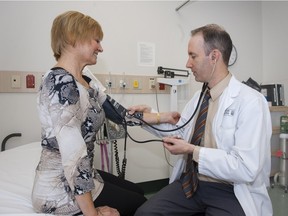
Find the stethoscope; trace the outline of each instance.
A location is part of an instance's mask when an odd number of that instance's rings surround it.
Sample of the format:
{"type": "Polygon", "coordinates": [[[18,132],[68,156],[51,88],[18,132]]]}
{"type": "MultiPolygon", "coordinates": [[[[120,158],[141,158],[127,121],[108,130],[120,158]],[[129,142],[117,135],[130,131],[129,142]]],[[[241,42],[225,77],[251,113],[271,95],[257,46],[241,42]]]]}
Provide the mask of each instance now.
{"type": "Polygon", "coordinates": [[[187,122],[180,126],[173,129],[167,130],[162,129],[155,127],[152,125],[146,122],[142,119],[138,118],[138,120],[139,120],[148,126],[158,131],[163,132],[171,132],[176,131],[186,126],[194,117],[198,110],[204,94],[206,90],[208,87],[208,85],[212,79],[214,74],[217,62],[217,59],[214,57],[214,64],[211,72],[209,81],[203,83],[202,88],[197,104],[196,108],[191,116],[188,120],[187,122]]]}
{"type": "MultiPolygon", "coordinates": [[[[195,109],[193,113],[189,119],[182,125],[173,129],[166,130],[155,127],[152,125],[148,123],[141,118],[137,118],[139,121],[148,126],[158,131],[163,132],[171,132],[176,131],[184,127],[193,119],[196,114],[198,110],[203,97],[205,92],[208,87],[208,83],[203,83],[201,92],[195,109]]],[[[125,132],[131,140],[137,143],[142,143],[155,142],[159,142],[163,143],[163,140],[161,139],[156,139],[144,140],[142,141],[136,140],[128,133],[127,128],[126,126],[125,128],[125,132]]]]}
{"type": "MultiPolygon", "coordinates": [[[[214,64],[211,72],[210,79],[208,82],[203,83],[200,95],[195,109],[193,113],[189,119],[188,118],[187,122],[180,126],[173,129],[169,129],[169,130],[162,129],[155,127],[142,119],[143,118],[137,118],[139,121],[152,128],[155,130],[162,132],[171,132],[176,131],[184,127],[193,119],[197,112],[200,106],[200,102],[201,102],[205,92],[208,87],[209,82],[212,80],[215,70],[217,62],[217,60],[216,58],[212,60],[214,60],[214,64]]],[[[138,141],[137,141],[131,137],[127,131],[126,131],[130,139],[131,139],[135,142],[140,143],[144,143],[153,141],[157,141],[164,142],[161,140],[157,140],[159,139],[154,140],[138,141]]]]}
{"type": "Polygon", "coordinates": [[[167,130],[163,129],[162,129],[155,127],[144,120],[136,117],[134,117],[146,125],[158,131],[163,132],[171,132],[176,131],[184,127],[193,119],[197,112],[200,106],[200,102],[201,102],[206,89],[208,88],[208,83],[203,83],[201,92],[195,109],[193,113],[189,119],[182,125],[176,128],[167,130]]]}

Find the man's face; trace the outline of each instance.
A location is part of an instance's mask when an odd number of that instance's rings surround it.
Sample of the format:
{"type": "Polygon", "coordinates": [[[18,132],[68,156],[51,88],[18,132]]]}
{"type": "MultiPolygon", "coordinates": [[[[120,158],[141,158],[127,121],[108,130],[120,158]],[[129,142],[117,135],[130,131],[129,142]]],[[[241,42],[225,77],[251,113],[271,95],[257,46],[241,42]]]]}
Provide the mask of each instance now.
{"type": "Polygon", "coordinates": [[[196,34],[190,38],[188,46],[188,60],[186,66],[188,68],[190,68],[194,75],[197,82],[209,82],[211,79],[213,67],[212,68],[211,61],[209,54],[207,57],[204,51],[204,40],[202,36],[202,34],[196,34]]]}

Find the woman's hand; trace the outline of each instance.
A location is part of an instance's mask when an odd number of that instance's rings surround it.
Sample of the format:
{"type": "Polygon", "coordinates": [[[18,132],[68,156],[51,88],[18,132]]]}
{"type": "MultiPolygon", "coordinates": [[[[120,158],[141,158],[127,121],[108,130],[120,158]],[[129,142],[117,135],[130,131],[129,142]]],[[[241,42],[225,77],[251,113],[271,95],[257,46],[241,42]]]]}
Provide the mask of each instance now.
{"type": "Polygon", "coordinates": [[[142,112],[143,114],[143,120],[144,120],[148,123],[153,124],[168,123],[172,124],[176,124],[179,120],[181,116],[180,113],[176,112],[167,112],[155,113],[151,113],[152,108],[147,105],[137,105],[128,108],[129,111],[127,112],[131,115],[132,115],[136,112],[142,112]]]}
{"type": "Polygon", "coordinates": [[[120,216],[120,214],[117,209],[112,208],[107,206],[100,206],[102,207],[98,207],[96,208],[97,214],[99,216],[120,216]]]}
{"type": "Polygon", "coordinates": [[[92,192],[88,192],[81,195],[76,195],[75,197],[80,208],[83,214],[83,215],[90,216],[120,216],[120,214],[117,209],[112,208],[108,206],[103,206],[95,208],[91,193],[92,192]]]}
{"type": "Polygon", "coordinates": [[[173,137],[165,137],[161,140],[163,140],[163,144],[166,149],[172,154],[176,155],[181,154],[193,153],[194,147],[195,146],[191,144],[180,138],[180,137],[175,136],[173,137]]]}

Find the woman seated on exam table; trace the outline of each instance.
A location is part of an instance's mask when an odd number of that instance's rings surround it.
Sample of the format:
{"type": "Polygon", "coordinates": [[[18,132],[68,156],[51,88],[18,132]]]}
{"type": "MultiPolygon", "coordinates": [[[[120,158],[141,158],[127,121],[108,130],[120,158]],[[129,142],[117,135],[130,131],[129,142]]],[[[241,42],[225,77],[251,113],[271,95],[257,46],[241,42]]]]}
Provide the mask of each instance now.
{"type": "Polygon", "coordinates": [[[138,207],[146,201],[143,191],[134,183],[119,178],[109,173],[98,171],[93,167],[94,149],[94,144],[97,132],[104,122],[105,116],[117,122],[117,118],[102,107],[107,103],[106,96],[95,84],[90,78],[81,76],[84,66],[96,64],[98,54],[103,51],[101,44],[103,33],[100,24],[92,18],[76,11],[68,11],[56,17],[51,30],[51,46],[57,63],[44,75],[37,101],[42,130],[42,149],[40,161],[36,169],[32,198],[33,207],[37,213],[46,213],[60,215],[76,215],[83,214],[87,216],[115,216],[119,215],[132,216],[138,207]]]}

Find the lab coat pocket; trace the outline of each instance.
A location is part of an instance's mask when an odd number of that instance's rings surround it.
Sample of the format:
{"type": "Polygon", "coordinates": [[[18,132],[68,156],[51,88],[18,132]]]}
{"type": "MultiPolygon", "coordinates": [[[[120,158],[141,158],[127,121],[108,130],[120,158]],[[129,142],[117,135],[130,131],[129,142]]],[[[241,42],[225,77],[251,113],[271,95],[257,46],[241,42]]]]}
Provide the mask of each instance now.
{"type": "Polygon", "coordinates": [[[224,113],[223,119],[222,120],[221,127],[225,129],[231,129],[235,128],[235,122],[236,118],[234,117],[235,111],[232,109],[226,109],[224,113]]]}
{"type": "Polygon", "coordinates": [[[226,110],[221,123],[220,126],[218,135],[222,143],[229,143],[233,144],[234,142],[234,138],[236,127],[236,119],[234,116],[234,111],[230,110],[226,110]]]}

